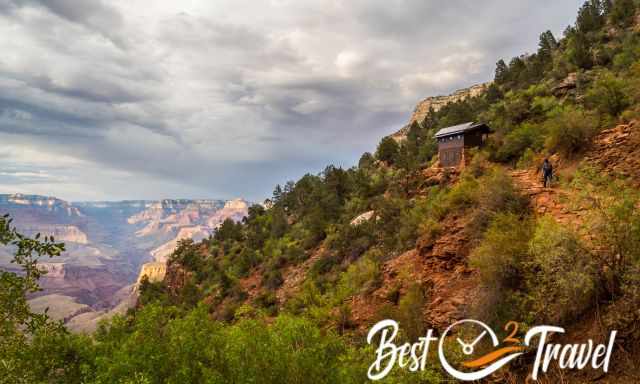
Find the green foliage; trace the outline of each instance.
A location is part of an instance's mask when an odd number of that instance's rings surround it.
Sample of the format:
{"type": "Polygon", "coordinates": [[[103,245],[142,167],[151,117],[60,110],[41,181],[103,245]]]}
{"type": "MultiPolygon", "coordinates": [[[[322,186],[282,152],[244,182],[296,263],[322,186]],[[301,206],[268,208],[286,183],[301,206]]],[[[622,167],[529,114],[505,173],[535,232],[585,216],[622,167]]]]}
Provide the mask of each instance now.
{"type": "Polygon", "coordinates": [[[629,105],[629,99],[626,92],[626,86],[624,80],[618,78],[608,71],[600,74],[587,94],[586,97],[588,103],[601,113],[614,118],[618,117],[629,105]]]}
{"type": "Polygon", "coordinates": [[[52,257],[60,255],[65,249],[64,243],[56,243],[52,235],[41,238],[39,233],[33,238],[22,235],[11,225],[12,221],[7,214],[0,218],[0,245],[10,247],[14,254],[12,262],[21,269],[21,273],[0,270],[0,381],[8,383],[80,383],[81,375],[80,363],[84,361],[88,353],[81,344],[82,338],[70,336],[59,322],[52,321],[46,314],[38,314],[31,311],[27,302],[27,295],[39,290],[38,279],[46,273],[37,267],[38,260],[42,257],[52,257]]]}
{"type": "Polygon", "coordinates": [[[495,156],[501,161],[512,161],[522,156],[526,150],[540,151],[544,144],[544,131],[542,126],[525,122],[520,125],[514,130],[507,134],[502,145],[499,149],[495,156]]]}
{"type": "Polygon", "coordinates": [[[633,21],[636,11],[637,7],[633,0],[615,0],[612,7],[610,11],[610,19],[613,24],[622,27],[628,27],[633,21]]]}
{"type": "Polygon", "coordinates": [[[498,291],[504,289],[516,289],[521,287],[521,279],[525,269],[525,265],[528,259],[529,241],[533,232],[533,226],[529,219],[524,219],[512,213],[500,213],[494,218],[488,228],[479,246],[473,250],[470,256],[470,265],[479,270],[481,280],[483,284],[498,291]]]}
{"type": "MultiPolygon", "coordinates": [[[[588,209],[590,213],[586,229],[593,234],[593,239],[598,249],[601,262],[611,272],[614,279],[620,278],[629,266],[640,261],[640,197],[640,193],[621,179],[615,179],[595,168],[588,166],[582,166],[576,174],[571,185],[580,195],[579,204],[588,209]]],[[[615,286],[609,290],[616,293],[619,282],[613,282],[615,286]]]]}
{"type": "Polygon", "coordinates": [[[470,256],[470,265],[479,270],[479,276],[483,289],[478,301],[471,306],[475,316],[493,324],[504,324],[505,319],[513,319],[528,320],[526,313],[526,308],[521,300],[522,292],[527,290],[525,278],[528,274],[529,248],[529,242],[533,232],[533,224],[531,219],[521,217],[512,213],[500,213],[493,219],[479,245],[472,252],[470,256]]]}
{"type": "Polygon", "coordinates": [[[162,282],[150,282],[147,276],[145,274],[141,280],[139,284],[139,290],[140,294],[138,300],[138,304],[142,305],[146,305],[150,303],[158,301],[163,302],[168,302],[169,300],[168,292],[167,292],[165,284],[162,282]]]}
{"type": "Polygon", "coordinates": [[[502,170],[498,168],[493,168],[485,175],[475,178],[468,174],[464,175],[463,179],[453,187],[446,197],[446,204],[450,210],[470,209],[469,215],[470,221],[466,229],[473,239],[480,237],[494,216],[502,212],[510,212],[516,214],[526,213],[528,209],[528,204],[525,198],[519,194],[513,185],[510,177],[502,170]]]}
{"type": "Polygon", "coordinates": [[[423,288],[417,283],[413,283],[409,287],[404,295],[399,299],[397,314],[397,319],[407,340],[411,342],[417,341],[419,337],[424,337],[426,330],[425,330],[423,310],[426,302],[423,288]]]}
{"type": "Polygon", "coordinates": [[[512,214],[495,216],[480,244],[471,254],[471,265],[478,268],[482,284],[485,288],[483,298],[474,306],[478,316],[495,323],[502,323],[509,319],[517,318],[527,321],[562,324],[575,319],[594,304],[600,284],[593,257],[584,247],[576,234],[556,222],[550,217],[543,217],[534,224],[528,219],[524,219],[512,214]]]}
{"type": "Polygon", "coordinates": [[[387,136],[388,137],[383,138],[379,144],[376,151],[376,158],[381,161],[383,161],[392,164],[396,162],[399,151],[399,146],[397,142],[391,137],[387,136]]]}
{"type": "Polygon", "coordinates": [[[231,219],[227,218],[222,223],[219,228],[217,228],[214,235],[214,239],[220,241],[230,240],[234,240],[238,241],[242,240],[242,227],[240,223],[237,223],[231,219]]]}
{"type": "Polygon", "coordinates": [[[361,157],[358,163],[358,167],[362,169],[367,169],[371,168],[374,164],[375,163],[375,159],[373,155],[369,152],[365,152],[361,157]]]}
{"type": "Polygon", "coordinates": [[[90,383],[113,383],[143,377],[151,383],[226,383],[230,382],[277,383],[289,382],[304,383],[330,383],[354,380],[360,372],[353,370],[341,360],[353,351],[331,333],[323,333],[307,321],[288,317],[280,317],[269,327],[260,320],[243,320],[232,326],[224,326],[209,319],[206,308],[200,307],[182,317],[173,318],[173,309],[149,305],[138,313],[131,329],[123,331],[122,327],[127,325],[118,321],[98,337],[100,352],[94,378],[90,383]]]}
{"type": "Polygon", "coordinates": [[[381,273],[379,265],[371,256],[363,256],[361,259],[350,265],[347,269],[341,276],[336,288],[334,296],[334,300],[339,302],[361,292],[371,292],[380,286],[381,282],[381,273]]]}
{"type": "Polygon", "coordinates": [[[587,112],[580,108],[566,106],[553,115],[545,124],[545,129],[548,133],[545,145],[549,151],[558,151],[567,156],[572,156],[585,148],[590,141],[599,131],[599,125],[596,117],[591,113],[587,112]]]}
{"type": "Polygon", "coordinates": [[[558,324],[575,319],[594,304],[598,283],[592,256],[582,244],[575,233],[560,225],[549,217],[544,217],[538,222],[530,244],[531,266],[534,272],[529,284],[533,300],[533,311],[540,320],[547,321],[558,324]]]}

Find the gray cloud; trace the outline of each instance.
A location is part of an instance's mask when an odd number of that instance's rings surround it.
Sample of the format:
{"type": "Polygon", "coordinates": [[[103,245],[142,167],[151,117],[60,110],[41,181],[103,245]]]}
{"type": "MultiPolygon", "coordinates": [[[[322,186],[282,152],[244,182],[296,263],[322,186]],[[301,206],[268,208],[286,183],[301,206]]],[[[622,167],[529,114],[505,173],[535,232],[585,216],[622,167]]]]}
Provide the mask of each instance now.
{"type": "Polygon", "coordinates": [[[22,8],[29,7],[40,7],[44,8],[53,14],[69,22],[75,23],[87,27],[89,30],[97,32],[117,45],[122,47],[126,41],[113,32],[121,28],[123,24],[123,19],[119,12],[113,7],[100,0],[81,1],[71,0],[3,0],[0,4],[0,10],[9,11],[14,12],[22,8]]]}
{"type": "Polygon", "coordinates": [[[260,3],[242,0],[198,1],[182,4],[158,0],[138,1],[0,0],[0,37],[0,43],[0,115],[0,190],[54,194],[66,199],[190,197],[229,197],[241,195],[258,201],[268,195],[274,185],[310,172],[318,172],[328,163],[352,166],[363,151],[373,149],[380,138],[405,124],[417,100],[491,79],[495,61],[535,49],[539,33],[547,29],[560,33],[572,21],[580,2],[535,1],[511,2],[503,0],[442,2],[401,0],[340,2],[277,0],[260,3]]]}

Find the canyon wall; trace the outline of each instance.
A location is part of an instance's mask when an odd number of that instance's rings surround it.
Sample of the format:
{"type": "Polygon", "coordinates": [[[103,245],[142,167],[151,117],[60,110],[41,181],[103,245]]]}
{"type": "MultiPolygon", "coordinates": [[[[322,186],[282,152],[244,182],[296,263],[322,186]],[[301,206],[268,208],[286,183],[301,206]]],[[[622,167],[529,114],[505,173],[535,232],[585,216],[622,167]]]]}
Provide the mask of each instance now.
{"type": "MultiPolygon", "coordinates": [[[[61,256],[40,261],[40,266],[47,272],[40,282],[43,290],[29,297],[33,310],[43,311],[48,307],[57,309],[51,314],[54,318],[65,321],[70,329],[89,332],[95,329],[98,321],[118,313],[122,313],[135,304],[138,284],[144,274],[152,281],[162,280],[166,271],[165,261],[174,250],[179,240],[191,238],[197,241],[207,237],[226,219],[240,220],[247,214],[249,203],[242,199],[228,200],[202,200],[172,199],[157,201],[136,200],[113,202],[86,202],[70,203],[54,197],[15,194],[0,196],[0,214],[10,213],[19,232],[32,236],[36,234],[54,236],[55,240],[64,242],[66,249],[61,256]]],[[[12,254],[11,249],[0,247],[0,269],[17,271],[15,264],[11,264],[12,254]]]]}

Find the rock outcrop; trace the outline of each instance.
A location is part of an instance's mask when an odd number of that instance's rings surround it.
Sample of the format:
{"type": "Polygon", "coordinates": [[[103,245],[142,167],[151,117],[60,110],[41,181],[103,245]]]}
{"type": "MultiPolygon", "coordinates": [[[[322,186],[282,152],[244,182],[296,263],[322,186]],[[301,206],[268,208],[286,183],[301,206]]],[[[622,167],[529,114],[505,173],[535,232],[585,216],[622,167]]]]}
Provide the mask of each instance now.
{"type": "Polygon", "coordinates": [[[640,123],[637,121],[633,121],[628,124],[620,125],[614,128],[605,130],[596,136],[592,146],[587,153],[585,159],[585,163],[596,165],[608,173],[614,175],[622,176],[628,178],[636,186],[640,186],[640,123]]]}
{"type": "Polygon", "coordinates": [[[138,278],[135,286],[139,285],[143,278],[146,277],[149,282],[157,282],[162,281],[165,277],[167,270],[167,266],[165,262],[152,262],[143,264],[138,278]]]}
{"type": "Polygon", "coordinates": [[[397,141],[400,141],[405,139],[410,126],[416,121],[421,124],[431,111],[436,112],[446,105],[452,103],[458,102],[463,100],[481,95],[486,91],[490,84],[491,83],[482,83],[466,88],[458,90],[449,95],[443,96],[433,96],[425,98],[417,104],[406,126],[390,136],[397,141]]]}

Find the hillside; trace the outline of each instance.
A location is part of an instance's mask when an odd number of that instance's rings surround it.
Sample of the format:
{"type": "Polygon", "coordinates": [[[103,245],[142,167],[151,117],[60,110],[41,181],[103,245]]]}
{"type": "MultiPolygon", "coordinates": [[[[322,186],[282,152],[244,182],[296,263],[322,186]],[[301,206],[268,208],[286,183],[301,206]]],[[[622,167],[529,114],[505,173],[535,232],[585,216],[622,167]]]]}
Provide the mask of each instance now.
{"type": "MultiPolygon", "coordinates": [[[[210,238],[176,240],[175,250],[160,257],[151,267],[152,278],[141,278],[136,308],[108,322],[89,340],[67,335],[54,362],[42,363],[41,372],[55,372],[65,382],[363,383],[376,356],[375,347],[367,346],[367,332],[378,320],[393,319],[400,323],[397,343],[418,341],[430,329],[439,337],[458,319],[477,319],[492,327],[504,341],[516,337],[523,356],[489,376],[485,382],[530,383],[536,348],[519,345],[527,329],[543,324],[565,327],[567,333],[552,336],[553,343],[606,342],[612,329],[617,331],[608,373],[599,368],[565,369],[554,360],[538,383],[638,383],[640,300],[640,152],[640,39],[639,8],[634,1],[617,0],[613,2],[589,1],[580,8],[576,22],[558,39],[549,31],[541,33],[538,52],[498,61],[494,81],[447,98],[428,98],[417,105],[407,127],[381,140],[375,152],[363,154],[357,166],[347,169],[327,165],[324,171],[276,186],[271,197],[262,204],[249,206],[244,220],[223,219],[210,238]],[[470,121],[486,123],[492,130],[484,147],[467,150],[463,166],[441,168],[434,135],[439,129],[470,121]],[[552,186],[543,186],[539,169],[545,157],[554,165],[552,186]],[[513,335],[508,333],[511,320],[516,326],[513,335]]],[[[427,365],[417,372],[396,366],[381,383],[431,383],[452,382],[430,351],[427,365]]],[[[160,204],[130,219],[143,224],[140,234],[152,230],[158,233],[200,215],[194,211],[179,216],[160,204]]],[[[17,336],[11,362],[21,363],[17,348],[34,357],[50,337],[31,344],[17,336]]],[[[449,351],[455,350],[471,330],[464,328],[442,342],[449,351]]],[[[466,367],[462,349],[452,359],[456,365],[466,367]]],[[[482,343],[474,356],[493,347],[482,343]]],[[[66,302],[76,312],[84,309],[66,302]]]]}

